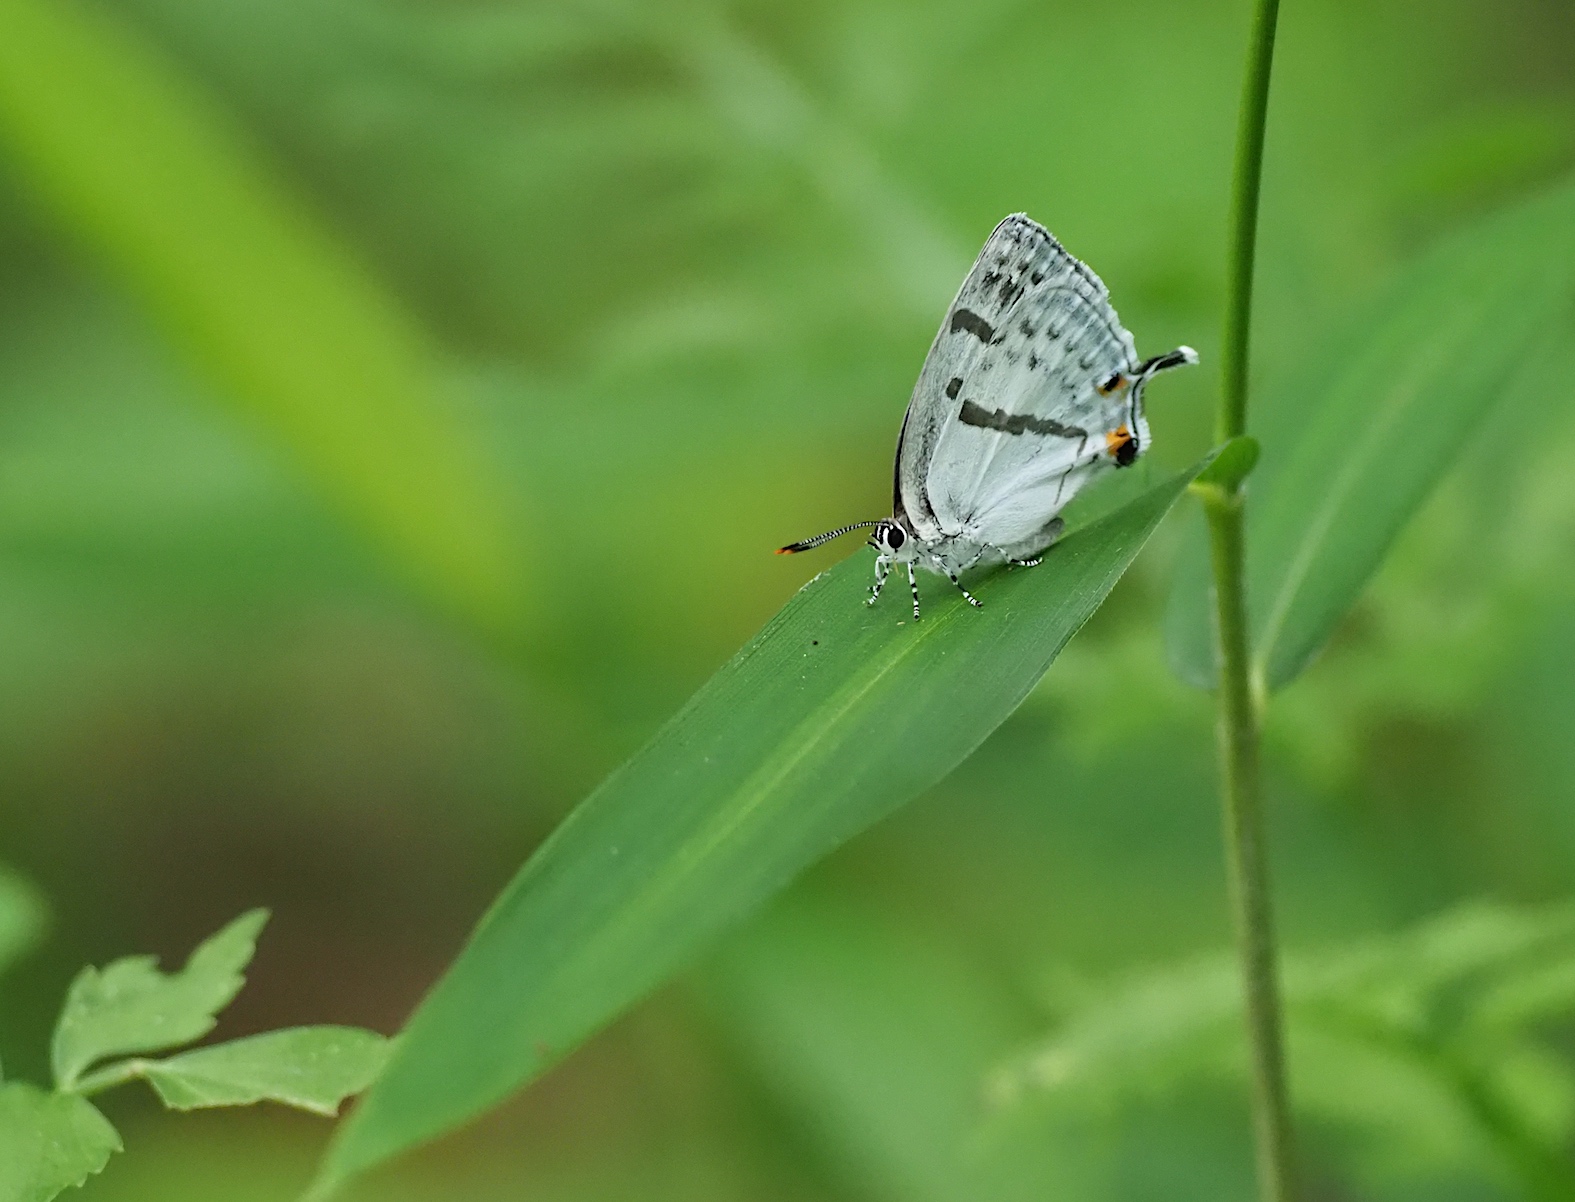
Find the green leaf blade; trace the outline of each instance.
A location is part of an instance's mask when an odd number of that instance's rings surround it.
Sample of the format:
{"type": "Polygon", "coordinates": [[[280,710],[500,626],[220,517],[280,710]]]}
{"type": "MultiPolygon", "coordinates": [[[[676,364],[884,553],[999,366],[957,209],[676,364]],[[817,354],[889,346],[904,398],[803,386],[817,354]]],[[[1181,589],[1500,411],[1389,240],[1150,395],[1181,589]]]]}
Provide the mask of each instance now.
{"type": "Polygon", "coordinates": [[[410,1023],[384,1075],[342,1129],[320,1176],[320,1191],[468,1119],[538,1075],[610,1018],[684,964],[696,951],[808,865],[949,772],[1013,710],[1103,599],[1196,471],[1181,474],[1059,543],[1039,569],[997,573],[978,584],[983,610],[970,610],[945,581],[927,590],[925,619],[915,625],[898,597],[866,609],[868,560],[856,556],[816,578],[637,755],[585,801],[523,868],[410,1023]]]}
{"type": "Polygon", "coordinates": [[[146,1063],[141,1071],[168,1108],[183,1110],[274,1101],[331,1118],[345,1099],[366,1089],[382,1069],[389,1051],[389,1042],[381,1035],[355,1027],[315,1026],[274,1031],[146,1063]]]}
{"type": "Polygon", "coordinates": [[[68,1188],[79,1186],[90,1176],[101,1171],[112,1154],[122,1149],[118,1133],[92,1104],[72,1094],[50,1094],[29,1084],[14,1082],[0,1086],[0,1202],[47,1202],[68,1188]]]}
{"type": "Polygon", "coordinates": [[[132,956],[115,961],[103,969],[86,967],[71,984],[54,1035],[51,1061],[58,1089],[71,1089],[86,1069],[108,1056],[161,1050],[195,1041],[213,1028],[216,1014],[233,999],[245,982],[241,972],[254,955],[256,937],[269,917],[266,909],[246,912],[196,948],[180,973],[164,974],[152,956],[132,956]]]}
{"type": "MultiPolygon", "coordinates": [[[[1396,538],[1468,442],[1509,398],[1539,396],[1539,348],[1569,319],[1575,296],[1575,188],[1568,185],[1503,212],[1448,240],[1406,271],[1348,334],[1339,353],[1323,355],[1295,389],[1262,407],[1254,429],[1263,446],[1263,463],[1254,475],[1248,508],[1249,593],[1256,669],[1269,689],[1284,686],[1306,668],[1360,594],[1396,538]]],[[[1216,674],[1207,600],[1206,551],[1200,536],[1181,567],[1166,624],[1172,665],[1186,682],[1210,688],[1216,674]]]]}

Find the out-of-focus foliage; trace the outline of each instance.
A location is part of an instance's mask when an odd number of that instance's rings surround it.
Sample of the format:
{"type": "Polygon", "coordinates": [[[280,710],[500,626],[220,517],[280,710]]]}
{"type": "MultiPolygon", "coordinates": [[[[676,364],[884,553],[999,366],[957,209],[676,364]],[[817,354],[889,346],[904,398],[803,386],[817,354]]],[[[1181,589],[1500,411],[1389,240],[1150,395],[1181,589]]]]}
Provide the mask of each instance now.
{"type": "Polygon", "coordinates": [[[39,938],[45,923],[45,908],[33,889],[22,879],[0,867],[0,972],[4,972],[15,961],[32,948],[39,938]]]}
{"type": "Polygon", "coordinates": [[[496,635],[520,621],[514,560],[498,514],[501,497],[482,461],[434,399],[428,348],[407,320],[314,225],[270,173],[251,162],[241,138],[211,111],[211,104],[106,13],[30,0],[10,0],[0,8],[0,136],[22,178],[66,232],[93,243],[106,265],[219,388],[214,397],[237,400],[263,430],[286,444],[326,491],[394,552],[395,563],[425,591],[496,635]]]}
{"type": "MultiPolygon", "coordinates": [[[[1563,369],[1575,334],[1575,186],[1567,185],[1464,231],[1433,251],[1378,298],[1334,350],[1322,349],[1300,390],[1269,410],[1272,419],[1255,427],[1271,454],[1256,482],[1249,529],[1254,674],[1266,689],[1278,689],[1299,674],[1323,645],[1378,566],[1396,535],[1458,458],[1467,436],[1488,426],[1496,406],[1560,409],[1575,398],[1575,389],[1563,369]]],[[[1200,544],[1180,572],[1168,619],[1173,664],[1188,683],[1210,688],[1218,675],[1210,631],[1206,556],[1200,544]]],[[[1516,430],[1519,414],[1510,411],[1490,426],[1516,430]]]]}
{"type": "MultiPolygon", "coordinates": [[[[1142,348],[1191,343],[1215,363],[1224,203],[1246,13],[1234,3],[606,3],[127,0],[112,9],[332,246],[432,350],[438,411],[500,466],[538,637],[509,665],[407,600],[360,535],[255,425],[210,358],[57,206],[14,152],[0,165],[0,845],[51,901],[54,941],[7,972],[0,990],[0,1047],[8,1077],[42,1079],[53,1010],[76,968],[131,946],[174,952],[262,901],[285,918],[229,1014],[239,1034],[323,1019],[394,1031],[519,863],[573,803],[644,741],[820,565],[771,557],[771,547],[885,504],[896,424],[934,326],[975,246],[1002,213],[1026,208],[1098,269],[1142,348]]],[[[1234,1091],[1157,1092],[1126,1108],[1038,1115],[1023,1138],[984,1128],[983,1074],[1043,1031],[1041,978],[1120,980],[1225,947],[1207,703],[1169,676],[1157,631],[1179,534],[1167,526],[1015,717],[917,805],[849,844],[736,946],[593,1041],[500,1114],[367,1183],[358,1196],[403,1202],[436,1198],[813,1202],[894,1199],[976,1188],[1021,1197],[1052,1181],[1087,1202],[1245,1197],[1252,1164],[1234,1091]]],[[[1575,895],[1574,423],[1557,402],[1510,398],[1409,527],[1314,664],[1270,708],[1267,750],[1281,913],[1292,946],[1338,947],[1482,896],[1532,903],[1575,895]]],[[[1271,115],[1255,334],[1258,395],[1273,405],[1405,265],[1497,209],[1529,199],[1575,169],[1575,13],[1537,0],[1301,1],[1284,9],[1271,115]]],[[[120,1090],[104,1102],[130,1148],[87,1188],[101,1200],[277,1199],[308,1181],[325,1132],[268,1111],[170,1117],[120,1090]]],[[[1205,450],[1212,379],[1199,370],[1152,394],[1151,484],[1205,450]]],[[[1367,1174],[1330,1129],[1306,1150],[1315,1186],[1410,1202],[1421,1178],[1367,1174]]],[[[1427,1197],[1487,1202],[1526,1191],[1439,1160],[1427,1197]]]]}
{"type": "MultiPolygon", "coordinates": [[[[1295,1106],[1304,1117],[1344,1129],[1343,1154],[1374,1189],[1409,1179],[1434,1188],[1460,1173],[1484,1177],[1536,1197],[1567,1197],[1575,1186],[1575,1174],[1564,1151],[1575,1131],[1575,1070],[1547,1034],[1575,1014],[1575,913],[1566,905],[1533,912],[1477,903],[1457,909],[1397,936],[1367,939],[1322,954],[1287,957],[1283,973],[1295,1106]]],[[[1113,1105],[1221,1077],[1246,1081],[1239,975],[1229,956],[1156,971],[1114,989],[1084,983],[1080,996],[1063,997],[1055,1034],[1015,1063],[996,1072],[992,1084],[997,1103],[1013,1107],[1036,1097],[1076,1110],[1113,1105]]]]}

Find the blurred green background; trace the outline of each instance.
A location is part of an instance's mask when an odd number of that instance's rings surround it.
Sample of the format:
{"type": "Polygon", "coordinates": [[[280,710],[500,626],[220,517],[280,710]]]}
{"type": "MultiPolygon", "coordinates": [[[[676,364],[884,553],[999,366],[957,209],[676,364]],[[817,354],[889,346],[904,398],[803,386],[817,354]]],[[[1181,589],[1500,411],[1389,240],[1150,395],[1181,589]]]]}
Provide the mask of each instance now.
{"type": "MultiPolygon", "coordinates": [[[[223,1034],[323,1021],[395,1030],[510,873],[587,789],[621,762],[824,561],[772,557],[780,543],[886,510],[896,426],[934,327],[979,243],[1005,212],[1028,210],[1101,273],[1142,352],[1195,344],[1206,363],[1151,390],[1154,476],[1192,461],[1209,442],[1231,140],[1247,16],[1244,2],[602,3],[121,0],[103,43],[169,83],[168,104],[127,125],[39,121],[28,70],[87,97],[115,67],[0,54],[0,439],[0,857],[48,901],[49,936],[0,989],[0,1055],[9,1074],[43,1079],[48,1027],[72,971],[135,950],[175,959],[241,909],[268,904],[276,914],[223,1034]],[[229,192],[179,155],[206,145],[229,192]],[[382,422],[379,372],[410,391],[382,422]],[[296,363],[286,314],[318,341],[296,363]],[[260,217],[225,205],[261,191],[260,217]],[[158,122],[187,112],[204,137],[158,122]]],[[[1121,1100],[989,1112],[984,1080],[1082,997],[1228,944],[1207,699],[1167,676],[1158,622],[1185,521],[1176,517],[1010,723],[943,785],[818,868],[767,915],[504,1109],[365,1185],[366,1198],[884,1200],[1247,1198],[1252,1164],[1238,1088],[1183,1074],[1121,1100]]],[[[1329,651],[1270,711],[1268,768],[1282,926],[1291,949],[1333,947],[1481,899],[1528,905],[1575,896],[1575,386],[1554,379],[1535,416],[1498,421],[1420,516],[1329,651]]],[[[1292,0],[1282,15],[1265,180],[1255,373],[1267,406],[1399,266],[1444,234],[1575,169],[1575,10],[1561,0],[1292,0]]],[[[118,1094],[105,1103],[129,1147],[89,1189],[97,1199],[284,1198],[305,1183],[327,1127],[270,1110],[173,1116],[118,1094]]],[[[1494,1199],[1525,1192],[1491,1155],[1351,1131],[1313,1120],[1304,1135],[1313,1197],[1494,1199]]]]}

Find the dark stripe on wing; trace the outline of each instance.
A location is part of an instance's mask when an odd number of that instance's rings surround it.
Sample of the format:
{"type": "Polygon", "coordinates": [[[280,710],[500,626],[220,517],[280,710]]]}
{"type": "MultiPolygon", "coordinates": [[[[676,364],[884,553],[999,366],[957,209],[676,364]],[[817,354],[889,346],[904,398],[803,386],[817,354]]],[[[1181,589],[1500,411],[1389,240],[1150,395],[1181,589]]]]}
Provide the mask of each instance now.
{"type": "Polygon", "coordinates": [[[958,420],[964,424],[1014,435],[1029,433],[1079,439],[1087,439],[1087,430],[1074,426],[1065,425],[1048,418],[1041,418],[1028,414],[1012,414],[1002,410],[987,410],[972,401],[964,401],[958,420]]]}
{"type": "Polygon", "coordinates": [[[987,345],[992,343],[996,337],[996,329],[974,311],[964,308],[959,308],[953,312],[950,322],[950,332],[955,333],[961,331],[971,334],[987,345]]]}

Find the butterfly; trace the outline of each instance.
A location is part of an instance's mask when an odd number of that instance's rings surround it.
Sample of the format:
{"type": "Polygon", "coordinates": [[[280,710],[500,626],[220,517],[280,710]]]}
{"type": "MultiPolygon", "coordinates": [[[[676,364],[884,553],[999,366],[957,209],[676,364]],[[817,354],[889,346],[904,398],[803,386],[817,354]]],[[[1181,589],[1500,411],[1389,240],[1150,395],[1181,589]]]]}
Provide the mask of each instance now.
{"type": "Polygon", "coordinates": [[[1199,361],[1196,352],[1185,346],[1140,362],[1131,335],[1121,324],[1101,280],[1039,224],[1022,213],[1007,217],[993,230],[949,309],[925,360],[900,430],[895,461],[893,516],[859,522],[783,547],[778,554],[806,551],[853,530],[874,527],[868,543],[878,551],[869,605],[876,603],[894,565],[905,565],[917,621],[920,611],[915,566],[947,576],[973,606],[982,605],[960,582],[960,573],[987,563],[1034,567],[1065,526],[1059,512],[1090,482],[1110,470],[1128,467],[1150,446],[1141,395],[1149,379],[1163,371],[1199,361]]]}

